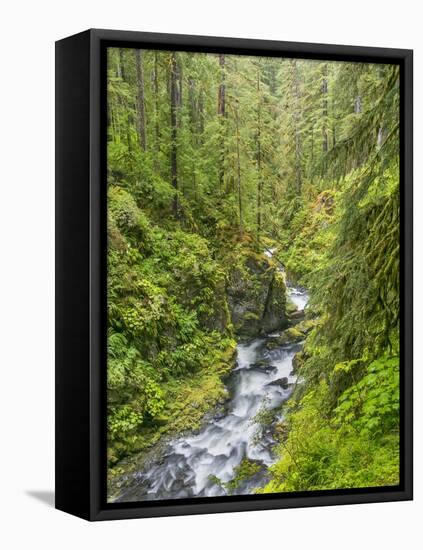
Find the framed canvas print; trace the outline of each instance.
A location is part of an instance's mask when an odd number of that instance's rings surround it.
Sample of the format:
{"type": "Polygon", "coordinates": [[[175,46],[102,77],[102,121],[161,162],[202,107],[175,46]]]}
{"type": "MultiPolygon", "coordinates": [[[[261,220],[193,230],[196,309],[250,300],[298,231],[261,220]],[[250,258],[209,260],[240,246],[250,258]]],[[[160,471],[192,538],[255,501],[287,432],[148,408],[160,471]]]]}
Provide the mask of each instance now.
{"type": "Polygon", "coordinates": [[[412,51],[405,50],[95,30],[89,30],[56,43],[56,508],[92,520],[402,500],[412,499],[412,51]]]}

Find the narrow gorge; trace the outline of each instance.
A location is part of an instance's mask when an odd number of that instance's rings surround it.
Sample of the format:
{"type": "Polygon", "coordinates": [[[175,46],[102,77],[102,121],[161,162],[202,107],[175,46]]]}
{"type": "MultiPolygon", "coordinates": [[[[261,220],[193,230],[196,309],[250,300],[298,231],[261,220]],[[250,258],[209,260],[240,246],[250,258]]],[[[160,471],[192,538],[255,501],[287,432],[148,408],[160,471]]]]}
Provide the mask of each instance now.
{"type": "Polygon", "coordinates": [[[309,295],[305,290],[286,284],[283,269],[268,265],[274,249],[265,251],[262,258],[258,255],[248,261],[249,280],[240,276],[239,272],[231,275],[232,285],[229,291],[232,318],[242,342],[238,342],[234,367],[224,380],[228,398],[205,416],[200,429],[190,433],[179,434],[149,452],[149,457],[131,465],[131,471],[115,480],[113,502],[255,493],[269,481],[268,469],[277,459],[274,447],[278,444],[273,435],[277,425],[283,418],[283,404],[288,400],[299,380],[293,366],[294,355],[300,351],[308,328],[302,322],[309,295]],[[261,279],[259,295],[248,295],[255,288],[253,283],[261,279]],[[297,324],[295,336],[288,330],[279,330],[293,325],[291,315],[297,324]],[[290,314],[286,314],[286,305],[290,305],[290,314]]]}
{"type": "Polygon", "coordinates": [[[399,152],[400,73],[398,65],[327,60],[110,47],[107,51],[107,497],[109,502],[182,499],[264,493],[276,494],[398,485],[400,472],[399,229],[400,225],[399,152]]]}

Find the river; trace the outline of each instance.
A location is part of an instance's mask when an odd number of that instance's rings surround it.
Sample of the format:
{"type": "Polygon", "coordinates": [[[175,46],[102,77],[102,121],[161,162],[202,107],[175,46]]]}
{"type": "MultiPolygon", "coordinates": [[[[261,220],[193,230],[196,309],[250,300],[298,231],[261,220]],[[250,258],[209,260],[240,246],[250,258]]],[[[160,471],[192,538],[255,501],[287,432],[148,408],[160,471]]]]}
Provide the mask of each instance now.
{"type": "MultiPolygon", "coordinates": [[[[236,366],[225,381],[230,394],[223,411],[218,411],[196,434],[180,436],[169,442],[164,454],[161,459],[148,466],[145,470],[132,473],[112,501],[120,502],[198,497],[210,497],[228,494],[224,484],[234,478],[234,469],[246,458],[253,462],[258,470],[253,476],[242,481],[235,489],[231,490],[231,494],[250,494],[267,482],[267,467],[274,463],[276,458],[272,452],[276,443],[273,437],[273,424],[281,418],[279,408],[290,396],[296,382],[292,364],[294,356],[302,348],[302,343],[288,344],[271,349],[266,346],[269,339],[276,338],[278,333],[238,344],[236,366]],[[275,410],[270,425],[263,427],[257,415],[264,410],[269,411],[275,410]]],[[[309,296],[306,291],[292,286],[287,286],[287,293],[298,309],[304,309],[309,296]]]]}

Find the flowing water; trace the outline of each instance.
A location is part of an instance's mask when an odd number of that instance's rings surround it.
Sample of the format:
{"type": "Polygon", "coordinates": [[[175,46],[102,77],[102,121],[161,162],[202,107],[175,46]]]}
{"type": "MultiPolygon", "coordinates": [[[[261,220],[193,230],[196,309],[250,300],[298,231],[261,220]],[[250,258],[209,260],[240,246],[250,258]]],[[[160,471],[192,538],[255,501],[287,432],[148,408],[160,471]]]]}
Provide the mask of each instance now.
{"type": "MultiPolygon", "coordinates": [[[[296,379],[292,372],[292,363],[294,356],[302,347],[301,343],[286,345],[269,350],[266,346],[266,341],[279,335],[272,334],[237,346],[237,362],[226,383],[230,395],[223,412],[217,412],[196,434],[179,437],[170,442],[163,457],[145,469],[132,474],[126,480],[114,501],[132,501],[226,495],[224,484],[234,478],[234,469],[246,458],[255,462],[259,471],[252,477],[242,482],[232,494],[248,494],[266,483],[266,468],[276,460],[271,451],[275,444],[272,433],[272,424],[263,429],[256,416],[262,411],[276,409],[291,396],[296,379]]],[[[309,295],[303,290],[288,285],[288,294],[298,309],[304,309],[309,295]]]]}

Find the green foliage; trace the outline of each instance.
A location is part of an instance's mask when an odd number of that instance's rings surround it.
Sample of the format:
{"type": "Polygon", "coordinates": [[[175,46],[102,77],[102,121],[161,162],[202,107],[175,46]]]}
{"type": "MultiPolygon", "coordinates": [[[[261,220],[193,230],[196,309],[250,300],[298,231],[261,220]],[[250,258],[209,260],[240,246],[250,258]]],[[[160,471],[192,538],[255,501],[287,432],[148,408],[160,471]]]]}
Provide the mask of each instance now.
{"type": "Polygon", "coordinates": [[[165,406],[165,402],[163,398],[163,391],[158,384],[151,380],[146,381],[145,389],[146,403],[145,408],[146,412],[153,418],[159,415],[163,410],[165,406]]]}
{"type": "Polygon", "coordinates": [[[231,480],[227,482],[222,482],[218,477],[214,475],[210,475],[209,478],[212,482],[221,487],[229,495],[234,493],[240,486],[244,481],[248,480],[261,471],[264,467],[259,463],[248,458],[244,458],[239,465],[235,467],[233,472],[233,476],[231,480]]]}
{"type": "MultiPolygon", "coordinates": [[[[272,479],[262,492],[271,492],[301,491],[340,488],[373,487],[384,485],[398,485],[399,478],[398,414],[395,414],[395,388],[386,384],[384,390],[375,395],[372,390],[360,394],[362,387],[373,383],[368,381],[368,376],[375,373],[373,365],[357,390],[354,386],[340,397],[340,403],[333,417],[327,407],[331,399],[328,385],[323,382],[307,393],[290,413],[286,425],[280,426],[281,440],[279,451],[282,458],[271,469],[272,479]],[[374,409],[375,403],[383,402],[383,410],[374,409]]],[[[397,359],[390,359],[389,362],[397,364],[397,359]]]]}
{"type": "MultiPolygon", "coordinates": [[[[109,465],[147,448],[165,435],[200,427],[204,414],[227,395],[221,378],[232,367],[234,347],[233,332],[243,327],[255,335],[266,315],[253,304],[265,303],[281,316],[294,309],[285,298],[285,280],[274,271],[278,261],[285,265],[288,278],[310,289],[311,299],[304,321],[284,333],[278,344],[308,337],[295,363],[301,378],[285,420],[278,426],[280,460],[273,466],[266,492],[388,485],[398,483],[399,349],[399,89],[398,66],[225,55],[224,63],[214,54],[143,50],[141,83],[133,49],[108,49],[108,405],[109,465]],[[231,315],[241,294],[245,315],[232,326],[231,315]],[[263,279],[276,288],[274,295],[263,296],[263,279]],[[277,249],[272,262],[263,258],[264,247],[277,249]]],[[[258,464],[243,460],[226,489],[229,493],[258,471],[258,464]]],[[[255,420],[263,427],[273,420],[264,408],[255,420]]]]}
{"type": "Polygon", "coordinates": [[[349,387],[339,398],[339,403],[334,412],[334,421],[340,425],[353,423],[362,435],[371,437],[382,436],[390,431],[398,429],[399,407],[399,357],[386,358],[382,357],[369,364],[363,377],[355,384],[349,387]]]}
{"type": "Polygon", "coordinates": [[[246,458],[244,458],[238,466],[234,470],[234,477],[228,482],[224,484],[225,488],[228,490],[229,494],[238,488],[241,483],[246,480],[252,477],[260,471],[262,467],[259,463],[253,461],[246,458]]]}
{"type": "Polygon", "coordinates": [[[386,169],[383,175],[374,178],[371,182],[353,174],[347,184],[339,219],[335,225],[336,237],[319,269],[315,272],[315,289],[314,300],[319,303],[319,310],[325,313],[322,331],[325,337],[336,343],[336,352],[340,358],[360,357],[368,348],[380,353],[388,346],[392,348],[398,328],[399,298],[399,232],[398,175],[397,167],[393,166],[386,169]]]}
{"type": "Polygon", "coordinates": [[[129,433],[133,432],[136,427],[142,422],[142,418],[141,414],[136,412],[128,405],[123,405],[109,413],[108,418],[108,431],[111,438],[116,439],[124,437],[129,433]]]}
{"type": "Polygon", "coordinates": [[[289,236],[285,237],[290,241],[290,246],[280,254],[290,275],[298,282],[307,286],[311,285],[310,276],[322,263],[326,252],[334,238],[333,221],[337,192],[330,190],[325,190],[317,195],[312,202],[303,204],[292,218],[289,229],[289,236]]]}
{"type": "Polygon", "coordinates": [[[203,373],[210,364],[216,372],[220,372],[223,357],[234,344],[225,337],[230,334],[230,329],[225,294],[225,271],[217,261],[213,260],[208,241],[200,236],[173,225],[158,224],[150,212],[142,210],[137,204],[137,194],[128,191],[128,181],[122,186],[110,183],[108,194],[109,249],[108,298],[109,326],[108,345],[109,461],[112,466],[123,457],[153,443],[164,430],[194,427],[209,406],[222,397],[223,387],[218,376],[211,378],[213,385],[204,379],[203,373]],[[185,402],[181,394],[184,387],[189,387],[187,376],[198,376],[208,390],[208,395],[198,394],[195,398],[200,404],[195,411],[177,412],[171,406],[175,399],[185,402]],[[184,380],[182,387],[173,388],[174,379],[184,380]],[[179,415],[179,425],[173,418],[179,415]]]}

